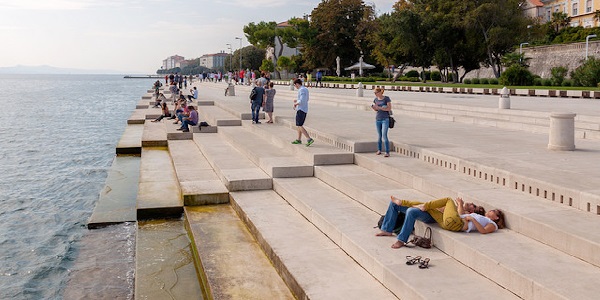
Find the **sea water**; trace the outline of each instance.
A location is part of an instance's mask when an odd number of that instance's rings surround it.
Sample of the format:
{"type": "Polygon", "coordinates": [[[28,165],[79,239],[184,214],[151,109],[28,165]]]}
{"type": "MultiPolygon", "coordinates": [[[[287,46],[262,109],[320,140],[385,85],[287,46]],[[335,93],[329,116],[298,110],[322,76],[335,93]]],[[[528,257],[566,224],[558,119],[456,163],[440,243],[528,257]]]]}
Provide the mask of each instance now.
{"type": "MultiPolygon", "coordinates": [[[[86,247],[84,236],[89,233],[86,225],[105,182],[108,170],[115,155],[115,148],[126,126],[126,122],[143,94],[152,87],[153,79],[125,79],[120,75],[0,75],[0,299],[51,299],[62,298],[73,262],[77,260],[81,249],[86,247]]],[[[110,236],[130,236],[131,226],[116,227],[110,236]]]]}

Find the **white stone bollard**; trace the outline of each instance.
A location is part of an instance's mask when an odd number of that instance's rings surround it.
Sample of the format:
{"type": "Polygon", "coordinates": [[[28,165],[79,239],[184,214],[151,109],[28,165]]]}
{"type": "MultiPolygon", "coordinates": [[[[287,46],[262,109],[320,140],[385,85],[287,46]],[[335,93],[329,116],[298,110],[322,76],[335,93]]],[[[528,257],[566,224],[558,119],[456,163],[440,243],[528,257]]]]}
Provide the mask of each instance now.
{"type": "Polygon", "coordinates": [[[294,84],[292,78],[290,81],[290,91],[294,91],[294,84]]]}
{"type": "Polygon", "coordinates": [[[230,82],[228,85],[226,92],[226,96],[235,96],[235,88],[234,84],[230,82]]]}
{"type": "Polygon", "coordinates": [[[357,92],[356,90],[356,96],[358,97],[362,97],[364,96],[363,85],[360,81],[358,84],[357,92]]]}
{"type": "Polygon", "coordinates": [[[510,95],[509,91],[505,86],[501,91],[499,101],[499,108],[502,109],[510,109],[510,95]]]}
{"type": "Polygon", "coordinates": [[[565,151],[570,151],[575,150],[574,138],[575,134],[574,121],[575,113],[560,113],[552,112],[550,118],[549,140],[548,149],[552,150],[565,151]]]}

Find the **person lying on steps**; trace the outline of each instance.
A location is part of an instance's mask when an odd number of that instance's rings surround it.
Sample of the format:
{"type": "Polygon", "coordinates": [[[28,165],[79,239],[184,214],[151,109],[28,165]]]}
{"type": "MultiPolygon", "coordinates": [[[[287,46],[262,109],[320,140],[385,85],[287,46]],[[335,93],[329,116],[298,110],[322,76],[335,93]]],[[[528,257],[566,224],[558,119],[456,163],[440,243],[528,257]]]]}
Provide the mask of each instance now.
{"type": "Polygon", "coordinates": [[[427,223],[432,223],[436,222],[444,229],[452,231],[464,231],[468,232],[475,229],[484,234],[493,232],[504,227],[504,216],[501,210],[493,210],[486,213],[484,209],[471,203],[464,203],[461,197],[456,199],[456,204],[452,198],[443,198],[423,203],[417,201],[401,200],[391,195],[391,200],[380,230],[375,236],[391,236],[396,220],[399,211],[405,212],[406,216],[402,229],[398,235],[397,240],[391,247],[395,249],[403,247],[408,241],[408,239],[414,228],[414,224],[417,219],[427,223]]]}

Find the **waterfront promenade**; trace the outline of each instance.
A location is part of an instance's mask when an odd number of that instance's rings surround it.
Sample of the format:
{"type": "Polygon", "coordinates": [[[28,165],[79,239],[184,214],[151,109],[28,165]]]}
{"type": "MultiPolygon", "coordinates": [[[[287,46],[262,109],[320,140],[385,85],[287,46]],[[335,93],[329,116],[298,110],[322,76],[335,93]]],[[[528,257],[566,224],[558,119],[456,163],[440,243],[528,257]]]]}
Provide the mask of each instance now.
{"type": "MultiPolygon", "coordinates": [[[[173,122],[149,123],[160,111],[149,106],[150,93],[143,96],[116,151],[120,153],[140,153],[138,193],[126,203],[103,206],[101,200],[89,224],[100,224],[146,218],[162,219],[183,214],[195,261],[206,298],[225,299],[295,298],[326,299],[417,299],[461,298],[528,299],[593,299],[600,291],[600,133],[600,100],[511,96],[512,110],[497,110],[498,96],[488,95],[385,91],[392,100],[397,127],[388,131],[394,149],[390,158],[374,155],[376,136],[370,86],[365,90],[365,97],[356,97],[356,90],[310,88],[310,108],[305,126],[316,141],[311,147],[289,143],[296,138],[292,101],[297,93],[285,85],[276,85],[275,124],[250,124],[249,86],[236,86],[236,96],[224,96],[225,83],[193,83],[201,91],[198,103],[201,119],[214,126],[188,133],[177,132],[173,122]],[[449,232],[432,225],[434,249],[409,248],[391,249],[394,238],[374,236],[379,215],[385,213],[390,195],[424,201],[445,196],[460,197],[489,209],[499,208],[505,211],[508,229],[486,235],[449,232]],[[548,151],[549,113],[554,112],[577,112],[575,121],[576,151],[548,151]],[[431,258],[429,270],[404,264],[406,255],[431,258]],[[110,221],[114,207],[132,212],[110,221]]],[[[141,280],[148,276],[140,267],[136,272],[136,298],[161,298],[161,279],[141,280]]],[[[191,283],[174,287],[199,293],[191,283]]],[[[143,266],[143,255],[137,253],[136,265],[143,266]]],[[[422,234],[426,225],[418,223],[415,232],[422,234]]]]}

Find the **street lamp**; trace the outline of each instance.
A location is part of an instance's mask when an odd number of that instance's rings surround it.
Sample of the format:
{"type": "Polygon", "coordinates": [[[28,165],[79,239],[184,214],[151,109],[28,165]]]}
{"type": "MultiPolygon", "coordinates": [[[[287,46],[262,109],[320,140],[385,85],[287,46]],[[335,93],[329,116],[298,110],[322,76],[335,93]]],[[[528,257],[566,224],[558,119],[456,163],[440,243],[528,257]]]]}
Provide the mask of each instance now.
{"type": "Polygon", "coordinates": [[[239,52],[240,56],[240,72],[242,69],[242,38],[240,37],[235,37],[235,39],[239,39],[240,41],[240,54],[239,52]]]}
{"type": "Polygon", "coordinates": [[[232,70],[232,48],[231,44],[227,43],[229,44],[225,44],[227,45],[229,50],[230,50],[230,66],[229,70],[232,70]]]}
{"type": "Polygon", "coordinates": [[[598,36],[594,34],[590,35],[589,34],[586,38],[586,53],[585,58],[587,61],[588,57],[588,52],[589,40],[590,38],[594,38],[598,36]]]}
{"type": "Polygon", "coordinates": [[[522,49],[523,45],[527,45],[530,43],[525,42],[524,43],[520,43],[519,50],[519,60],[521,63],[522,59],[522,49]]]}

